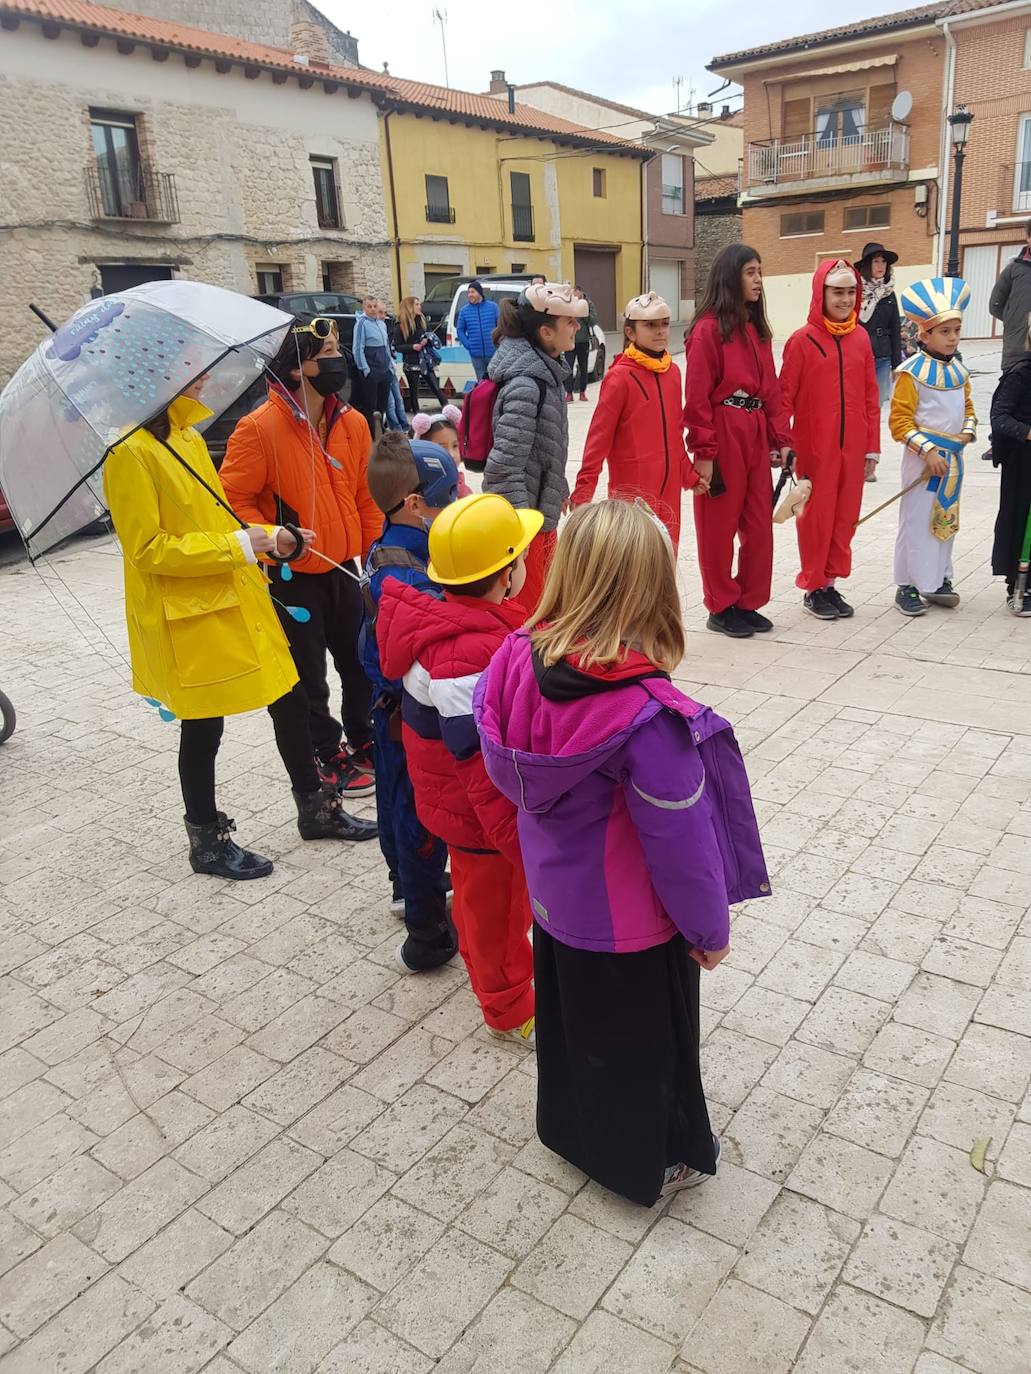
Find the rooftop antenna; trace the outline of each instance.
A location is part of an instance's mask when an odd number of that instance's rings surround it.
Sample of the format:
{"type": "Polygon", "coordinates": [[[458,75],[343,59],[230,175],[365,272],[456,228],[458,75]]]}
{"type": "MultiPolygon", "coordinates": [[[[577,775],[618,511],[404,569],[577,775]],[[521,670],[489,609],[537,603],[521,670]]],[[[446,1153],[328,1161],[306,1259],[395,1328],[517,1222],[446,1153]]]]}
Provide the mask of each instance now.
{"type": "Polygon", "coordinates": [[[676,76],[673,78],[674,100],[674,112],[679,113],[681,109],[681,90],[684,80],[683,76],[676,76]]]}
{"type": "Polygon", "coordinates": [[[447,11],[436,6],[433,10],[433,19],[440,27],[444,66],[445,82],[445,86],[449,88],[449,80],[446,41],[446,31],[447,11]]]}

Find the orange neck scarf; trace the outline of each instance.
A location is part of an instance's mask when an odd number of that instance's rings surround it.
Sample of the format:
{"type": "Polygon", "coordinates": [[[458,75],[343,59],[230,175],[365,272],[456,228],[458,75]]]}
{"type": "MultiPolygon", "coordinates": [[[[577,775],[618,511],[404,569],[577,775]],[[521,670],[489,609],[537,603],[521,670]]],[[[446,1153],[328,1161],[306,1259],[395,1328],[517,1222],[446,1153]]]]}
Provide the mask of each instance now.
{"type": "Polygon", "coordinates": [[[857,326],[857,315],[854,309],[846,321],[833,321],[824,316],[823,321],[824,326],[833,337],[842,337],[851,333],[857,326]]]}
{"type": "Polygon", "coordinates": [[[666,351],[661,358],[655,358],[640,350],[633,344],[629,344],[625,350],[625,354],[631,361],[649,371],[657,373],[665,373],[671,365],[672,361],[671,355],[666,351]]]}

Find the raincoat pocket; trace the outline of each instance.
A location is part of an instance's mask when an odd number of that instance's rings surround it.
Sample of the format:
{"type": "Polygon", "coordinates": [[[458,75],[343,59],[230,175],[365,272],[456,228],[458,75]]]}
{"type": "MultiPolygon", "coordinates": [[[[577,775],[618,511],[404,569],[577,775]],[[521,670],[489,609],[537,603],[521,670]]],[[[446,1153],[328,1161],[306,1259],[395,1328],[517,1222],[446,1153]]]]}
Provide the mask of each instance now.
{"type": "Polygon", "coordinates": [[[161,599],[177,673],[181,686],[188,688],[205,686],[234,679],[260,669],[260,661],[236,591],[231,585],[203,595],[166,595],[161,599]]]}

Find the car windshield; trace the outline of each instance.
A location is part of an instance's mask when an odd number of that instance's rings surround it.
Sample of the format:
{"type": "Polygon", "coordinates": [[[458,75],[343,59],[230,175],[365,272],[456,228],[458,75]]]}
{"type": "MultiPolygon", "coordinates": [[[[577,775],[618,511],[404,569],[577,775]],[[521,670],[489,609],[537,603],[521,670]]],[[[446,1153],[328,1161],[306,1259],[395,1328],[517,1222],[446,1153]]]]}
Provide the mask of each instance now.
{"type": "Polygon", "coordinates": [[[338,293],[319,293],[310,297],[311,307],[315,312],[330,313],[355,313],[359,307],[361,303],[357,297],[338,293]]]}
{"type": "Polygon", "coordinates": [[[446,302],[451,300],[457,285],[461,282],[462,278],[456,276],[438,281],[426,292],[423,298],[424,302],[446,302]]]}

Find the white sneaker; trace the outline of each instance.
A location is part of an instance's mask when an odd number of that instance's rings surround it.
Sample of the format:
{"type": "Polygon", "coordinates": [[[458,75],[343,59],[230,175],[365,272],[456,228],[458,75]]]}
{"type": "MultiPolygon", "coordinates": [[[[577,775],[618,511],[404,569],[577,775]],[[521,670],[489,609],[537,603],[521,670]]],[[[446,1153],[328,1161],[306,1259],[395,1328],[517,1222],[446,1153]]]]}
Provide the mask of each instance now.
{"type": "Polygon", "coordinates": [[[486,1028],[492,1037],[528,1046],[535,1046],[535,1017],[531,1017],[520,1026],[507,1030],[501,1030],[487,1025],[486,1028]]]}
{"type": "MultiPolygon", "coordinates": [[[[664,1181],[659,1197],[663,1198],[685,1189],[695,1187],[715,1176],[694,1169],[684,1163],[679,1163],[668,1167],[665,1171],[664,1181]]],[[[720,1141],[714,1134],[713,1139],[715,1147],[717,1168],[720,1152],[720,1141]]]]}
{"type": "Polygon", "coordinates": [[[405,900],[402,895],[397,897],[392,897],[389,903],[389,910],[390,914],[398,919],[403,920],[405,915],[405,900]]]}

